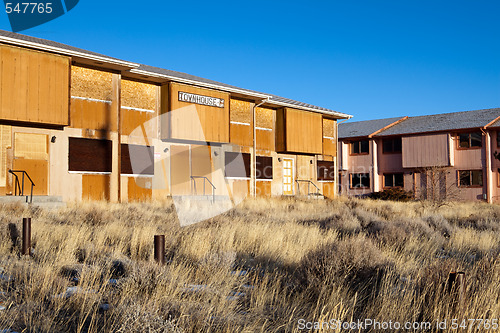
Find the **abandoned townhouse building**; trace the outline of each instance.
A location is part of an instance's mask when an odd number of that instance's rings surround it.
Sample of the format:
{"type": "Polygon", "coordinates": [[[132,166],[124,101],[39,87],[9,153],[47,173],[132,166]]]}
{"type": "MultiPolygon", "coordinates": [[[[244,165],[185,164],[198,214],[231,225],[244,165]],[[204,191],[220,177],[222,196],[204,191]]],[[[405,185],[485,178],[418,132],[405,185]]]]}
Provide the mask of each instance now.
{"type": "Polygon", "coordinates": [[[213,195],[234,197],[320,194],[329,197],[335,197],[337,189],[337,120],[351,118],[346,114],[273,95],[240,88],[175,71],[129,62],[51,41],[0,30],[0,195],[26,194],[32,190],[34,195],[61,196],[64,201],[95,200],[125,201],[188,195],[213,195]]]}
{"type": "Polygon", "coordinates": [[[500,202],[500,108],[479,110],[410,117],[401,117],[343,123],[339,124],[339,187],[342,194],[352,196],[361,196],[391,188],[402,188],[407,191],[412,191],[417,198],[436,198],[458,200],[483,200],[489,202],[500,202]]]}

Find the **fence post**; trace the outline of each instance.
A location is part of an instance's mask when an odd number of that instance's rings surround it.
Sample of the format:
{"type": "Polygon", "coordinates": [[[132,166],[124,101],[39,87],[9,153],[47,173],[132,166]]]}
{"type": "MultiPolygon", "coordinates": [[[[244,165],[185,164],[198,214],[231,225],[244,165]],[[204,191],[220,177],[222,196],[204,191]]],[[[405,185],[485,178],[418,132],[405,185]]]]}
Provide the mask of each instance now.
{"type": "Polygon", "coordinates": [[[165,236],[163,235],[155,235],[154,238],[154,258],[156,262],[162,265],[166,264],[165,263],[165,236]]]}
{"type": "Polygon", "coordinates": [[[31,218],[23,218],[23,222],[22,243],[22,255],[31,255],[31,218]]]}
{"type": "Polygon", "coordinates": [[[453,308],[458,314],[463,314],[465,307],[465,292],[466,288],[465,273],[463,272],[450,272],[448,279],[447,288],[448,293],[453,297],[453,308]]]}

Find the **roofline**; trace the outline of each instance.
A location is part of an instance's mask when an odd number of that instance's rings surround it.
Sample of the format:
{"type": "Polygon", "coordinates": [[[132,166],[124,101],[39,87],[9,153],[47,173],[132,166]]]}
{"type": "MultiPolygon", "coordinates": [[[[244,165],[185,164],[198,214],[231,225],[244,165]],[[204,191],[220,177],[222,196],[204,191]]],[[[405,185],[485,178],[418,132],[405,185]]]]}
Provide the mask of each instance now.
{"type": "Polygon", "coordinates": [[[5,43],[18,46],[22,46],[32,48],[39,50],[48,51],[66,55],[88,59],[105,63],[122,66],[128,68],[136,68],[140,66],[139,64],[121,60],[109,58],[108,57],[89,54],[57,47],[24,40],[20,39],[12,38],[4,36],[0,36],[0,41],[5,43]]]}
{"type": "Polygon", "coordinates": [[[294,104],[282,102],[275,101],[271,99],[268,104],[273,104],[292,108],[319,113],[325,114],[327,115],[336,116],[340,119],[350,119],[354,116],[346,114],[334,111],[330,111],[311,108],[309,107],[299,106],[294,104]]]}
{"type": "Polygon", "coordinates": [[[368,138],[371,138],[376,135],[388,129],[393,126],[402,122],[408,119],[410,117],[406,116],[394,122],[368,135],[368,138]]]}
{"type": "Polygon", "coordinates": [[[265,99],[271,98],[272,96],[260,93],[252,92],[244,90],[245,89],[232,88],[220,85],[213,84],[192,80],[177,77],[148,71],[136,69],[135,68],[128,71],[131,73],[141,75],[146,75],[158,78],[161,78],[173,81],[184,83],[192,84],[204,87],[211,88],[215,88],[220,90],[224,90],[228,91],[260,98],[265,99]]]}
{"type": "Polygon", "coordinates": [[[484,126],[483,129],[485,129],[490,126],[494,124],[498,121],[500,120],[500,116],[499,116],[484,126]]]}
{"type": "Polygon", "coordinates": [[[353,116],[333,111],[328,111],[316,109],[308,107],[300,106],[290,103],[280,102],[273,100],[273,96],[261,93],[249,91],[244,89],[233,88],[221,85],[207,83],[199,81],[181,78],[174,76],[143,70],[137,69],[135,68],[128,71],[131,73],[141,75],[145,75],[177,82],[192,84],[203,87],[227,91],[259,98],[260,99],[267,99],[266,104],[270,104],[283,106],[325,114],[336,116],[340,118],[345,118],[349,119],[353,117],[353,116]]]}

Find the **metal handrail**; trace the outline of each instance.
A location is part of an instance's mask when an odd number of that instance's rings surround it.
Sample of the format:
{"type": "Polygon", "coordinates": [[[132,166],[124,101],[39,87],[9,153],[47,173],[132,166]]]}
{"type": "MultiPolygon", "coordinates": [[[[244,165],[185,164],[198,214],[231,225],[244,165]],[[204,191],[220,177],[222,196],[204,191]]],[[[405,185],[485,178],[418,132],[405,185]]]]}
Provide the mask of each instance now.
{"type": "Polygon", "coordinates": [[[307,195],[311,195],[310,188],[311,183],[316,189],[316,193],[314,194],[319,195],[320,193],[320,189],[310,180],[295,180],[297,184],[297,192],[300,196],[300,182],[307,182],[308,186],[307,193],[307,195]]]}
{"type": "Polygon", "coordinates": [[[214,184],[205,176],[190,176],[192,182],[191,183],[191,192],[192,194],[196,194],[197,193],[196,186],[196,179],[203,179],[203,195],[206,195],[206,187],[205,182],[208,181],[212,188],[212,201],[216,200],[215,199],[215,192],[216,188],[214,184]],[[194,188],[194,192],[193,190],[194,188]]]}
{"type": "Polygon", "coordinates": [[[33,181],[27,172],[23,170],[13,170],[9,169],[8,172],[12,174],[15,178],[15,183],[14,188],[15,186],[15,196],[18,196],[17,191],[19,188],[19,196],[24,196],[24,183],[25,175],[31,183],[31,189],[30,198],[29,202],[28,201],[28,196],[26,196],[26,202],[29,203],[33,203],[32,202],[33,192],[33,188],[35,185],[33,181]],[[18,175],[15,173],[22,173],[22,187],[20,184],[18,175]]]}

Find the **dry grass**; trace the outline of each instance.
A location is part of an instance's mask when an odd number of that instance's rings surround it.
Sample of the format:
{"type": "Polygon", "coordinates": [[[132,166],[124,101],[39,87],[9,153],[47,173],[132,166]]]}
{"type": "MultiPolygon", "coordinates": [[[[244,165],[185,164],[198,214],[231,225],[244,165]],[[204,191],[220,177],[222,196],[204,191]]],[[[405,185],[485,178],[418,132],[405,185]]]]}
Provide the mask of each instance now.
{"type": "Polygon", "coordinates": [[[461,316],[465,318],[500,318],[500,236],[500,206],[464,202],[438,208],[416,203],[395,203],[366,200],[309,201],[281,199],[247,201],[235,209],[213,219],[190,227],[180,228],[171,202],[116,204],[99,202],[75,204],[58,211],[46,211],[14,206],[0,206],[0,266],[3,270],[0,282],[2,303],[7,309],[0,312],[0,329],[8,328],[23,332],[297,332],[299,318],[311,322],[325,322],[335,319],[346,321],[369,318],[385,321],[436,321],[461,316]],[[462,313],[458,313],[444,287],[448,272],[461,269],[467,273],[467,301],[462,313]],[[20,241],[16,236],[22,217],[33,217],[33,257],[27,258],[19,256],[20,241]],[[154,234],[165,234],[168,264],[162,267],[154,263],[152,242],[154,234]]]}

